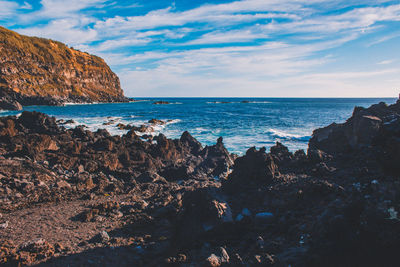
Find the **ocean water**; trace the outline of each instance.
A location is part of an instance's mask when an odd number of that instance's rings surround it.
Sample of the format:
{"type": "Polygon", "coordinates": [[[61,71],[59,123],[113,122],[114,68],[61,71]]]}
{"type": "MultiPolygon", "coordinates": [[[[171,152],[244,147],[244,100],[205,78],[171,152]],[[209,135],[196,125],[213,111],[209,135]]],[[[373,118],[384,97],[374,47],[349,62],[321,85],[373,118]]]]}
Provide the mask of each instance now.
{"type": "MultiPolygon", "coordinates": [[[[299,149],[307,149],[307,145],[314,129],[329,125],[334,122],[340,123],[350,117],[355,106],[367,107],[371,105],[383,101],[389,104],[395,103],[396,98],[384,98],[378,99],[364,98],[347,98],[343,99],[321,98],[203,98],[142,98],[140,102],[105,104],[68,104],[62,107],[38,106],[25,107],[24,110],[42,112],[64,120],[73,119],[76,123],[68,127],[85,124],[90,130],[105,128],[112,134],[123,134],[127,132],[117,128],[116,124],[121,123],[139,126],[146,123],[151,119],[171,120],[165,125],[156,127],[154,134],[162,133],[171,138],[179,138],[183,131],[187,130],[204,145],[214,145],[218,137],[223,136],[225,145],[231,153],[243,154],[251,146],[270,148],[278,141],[288,146],[291,151],[299,149]],[[156,105],[152,103],[162,100],[172,103],[167,105],[156,105]],[[102,125],[112,120],[111,125],[102,125]]],[[[0,115],[14,115],[21,112],[3,112],[0,115]]]]}

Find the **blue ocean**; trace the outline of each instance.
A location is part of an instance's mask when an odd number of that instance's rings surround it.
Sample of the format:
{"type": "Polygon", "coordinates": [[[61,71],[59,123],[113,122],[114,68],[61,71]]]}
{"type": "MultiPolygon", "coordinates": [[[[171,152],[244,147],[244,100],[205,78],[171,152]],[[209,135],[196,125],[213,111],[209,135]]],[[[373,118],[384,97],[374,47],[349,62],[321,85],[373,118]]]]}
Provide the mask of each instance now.
{"type": "MultiPolygon", "coordinates": [[[[171,138],[179,138],[183,131],[187,130],[204,145],[215,144],[218,137],[223,136],[225,145],[231,153],[243,154],[250,147],[272,147],[277,140],[288,146],[291,151],[299,149],[307,149],[307,145],[314,129],[329,125],[333,122],[341,123],[350,117],[355,106],[367,107],[371,105],[383,101],[389,104],[395,103],[396,98],[381,98],[377,99],[367,98],[268,98],[144,98],[137,102],[106,104],[68,104],[62,107],[36,106],[25,107],[24,110],[33,111],[38,111],[66,120],[73,119],[75,123],[68,126],[85,125],[91,130],[105,128],[112,134],[123,134],[128,131],[120,130],[115,126],[120,123],[138,126],[145,124],[152,118],[168,121],[167,125],[157,126],[152,134],[162,133],[171,138]],[[157,101],[166,101],[171,104],[159,105],[153,104],[157,101]]],[[[21,112],[1,112],[1,116],[17,114],[21,112]]]]}

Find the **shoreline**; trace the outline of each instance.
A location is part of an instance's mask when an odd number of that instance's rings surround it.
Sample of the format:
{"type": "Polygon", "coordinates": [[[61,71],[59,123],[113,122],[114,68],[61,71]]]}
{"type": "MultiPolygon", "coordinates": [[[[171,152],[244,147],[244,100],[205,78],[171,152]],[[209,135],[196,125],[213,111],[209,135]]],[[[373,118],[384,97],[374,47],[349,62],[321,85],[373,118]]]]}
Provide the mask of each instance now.
{"type": "MultiPolygon", "coordinates": [[[[179,124],[169,125],[160,131],[156,130],[153,134],[163,133],[169,138],[179,138],[181,133],[187,130],[201,142],[205,145],[212,145],[219,136],[223,136],[228,150],[233,153],[242,154],[250,147],[273,146],[276,141],[284,143],[293,152],[298,149],[307,149],[307,143],[312,133],[312,129],[318,128],[332,121],[343,122],[351,115],[352,110],[355,105],[368,106],[374,102],[369,100],[361,101],[344,100],[340,101],[311,101],[298,100],[294,101],[278,100],[272,103],[250,104],[206,104],[207,99],[200,100],[170,100],[170,102],[182,102],[184,105],[152,105],[153,101],[140,102],[134,103],[87,105],[76,105],[61,107],[28,107],[23,110],[30,111],[37,110],[64,120],[73,119],[77,124],[85,124],[90,130],[95,131],[99,128],[106,128],[112,135],[116,134],[121,135],[127,132],[127,130],[119,130],[117,124],[133,125],[139,127],[154,118],[163,120],[180,119],[179,124]],[[102,127],[103,123],[108,123],[108,117],[115,117],[118,122],[102,127]],[[258,116],[257,114],[265,114],[265,116],[258,116]],[[296,116],[301,116],[297,120],[296,116]]],[[[15,114],[16,112],[1,113],[1,116],[15,114]]]]}

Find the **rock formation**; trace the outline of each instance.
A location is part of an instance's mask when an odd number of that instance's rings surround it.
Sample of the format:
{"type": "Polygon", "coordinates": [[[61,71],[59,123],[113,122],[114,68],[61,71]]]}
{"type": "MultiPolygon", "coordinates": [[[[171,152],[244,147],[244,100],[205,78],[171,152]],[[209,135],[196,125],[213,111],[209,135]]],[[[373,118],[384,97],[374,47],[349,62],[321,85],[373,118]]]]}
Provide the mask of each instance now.
{"type": "Polygon", "coordinates": [[[79,266],[226,266],[398,266],[397,250],[400,245],[400,187],[399,178],[400,118],[400,103],[389,106],[381,103],[367,108],[355,108],[353,116],[343,124],[335,124],[314,131],[307,154],[302,150],[292,153],[280,142],[268,150],[251,148],[241,157],[228,153],[220,137],[215,145],[204,147],[186,131],[179,140],[171,140],[160,134],[151,141],[144,141],[133,129],[123,136],[112,136],[105,130],[90,132],[81,127],[68,130],[58,125],[55,119],[40,113],[23,112],[20,117],[4,117],[0,120],[0,263],[4,265],[79,266]]]}
{"type": "Polygon", "coordinates": [[[18,102],[22,105],[59,105],[66,102],[123,102],[128,101],[124,96],[121,88],[119,79],[116,74],[112,72],[102,58],[70,48],[59,42],[42,38],[23,36],[0,26],[0,109],[20,109],[20,105],[14,102],[18,102]]]}

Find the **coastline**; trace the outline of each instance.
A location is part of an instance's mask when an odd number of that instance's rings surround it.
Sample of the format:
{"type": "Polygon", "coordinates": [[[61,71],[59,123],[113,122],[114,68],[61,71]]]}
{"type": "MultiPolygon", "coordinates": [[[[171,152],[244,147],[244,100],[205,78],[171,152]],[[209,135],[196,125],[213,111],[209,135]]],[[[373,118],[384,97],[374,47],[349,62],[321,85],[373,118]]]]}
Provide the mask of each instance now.
{"type": "MultiPolygon", "coordinates": [[[[333,121],[340,123],[350,117],[354,106],[362,106],[366,107],[381,101],[387,101],[394,104],[395,99],[339,99],[335,100],[325,99],[321,100],[305,99],[298,100],[284,99],[261,99],[263,103],[240,103],[244,101],[255,101],[255,99],[236,99],[238,103],[226,104],[206,104],[215,100],[204,98],[200,99],[175,98],[171,99],[154,99],[131,103],[106,103],[87,105],[69,105],[60,107],[52,106],[38,106],[24,107],[25,111],[39,111],[65,121],[72,120],[76,123],[64,126],[69,128],[84,124],[88,130],[95,131],[104,127],[112,135],[123,135],[129,130],[119,130],[118,123],[138,127],[148,124],[148,121],[156,118],[165,121],[177,121],[177,123],[155,128],[150,134],[154,136],[161,133],[170,138],[180,138],[181,133],[187,130],[204,145],[213,145],[219,136],[223,136],[225,145],[230,152],[243,155],[246,150],[253,146],[260,148],[264,146],[269,147],[273,146],[277,141],[283,143],[293,152],[299,149],[307,149],[307,145],[312,133],[312,129],[320,128],[333,121]],[[158,100],[172,102],[181,102],[181,105],[152,105],[158,100]],[[113,124],[110,120],[116,120],[113,124]]],[[[4,112],[0,115],[13,115],[21,113],[14,110],[14,112],[4,112]]],[[[233,101],[228,98],[222,101],[233,101]]]]}
{"type": "Polygon", "coordinates": [[[214,145],[204,147],[186,131],[179,139],[171,140],[161,134],[155,137],[153,142],[143,140],[132,130],[121,136],[111,136],[106,130],[88,131],[81,127],[66,129],[57,125],[55,118],[37,112],[23,112],[20,117],[0,117],[0,163],[2,167],[0,190],[0,224],[2,235],[0,246],[0,263],[45,264],[49,266],[90,263],[104,265],[117,261],[120,265],[201,264],[216,266],[223,264],[267,264],[309,266],[355,264],[373,265],[378,262],[389,266],[396,261],[396,254],[391,251],[399,246],[396,234],[399,224],[397,214],[399,185],[397,181],[399,152],[397,136],[400,123],[400,104],[388,105],[381,103],[367,109],[355,108],[352,117],[343,124],[334,124],[314,131],[307,153],[300,150],[293,153],[279,142],[267,152],[265,148],[250,148],[242,157],[229,153],[220,137],[214,145]]]}

